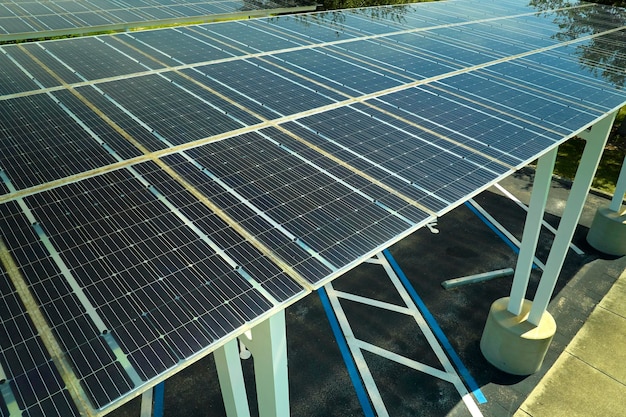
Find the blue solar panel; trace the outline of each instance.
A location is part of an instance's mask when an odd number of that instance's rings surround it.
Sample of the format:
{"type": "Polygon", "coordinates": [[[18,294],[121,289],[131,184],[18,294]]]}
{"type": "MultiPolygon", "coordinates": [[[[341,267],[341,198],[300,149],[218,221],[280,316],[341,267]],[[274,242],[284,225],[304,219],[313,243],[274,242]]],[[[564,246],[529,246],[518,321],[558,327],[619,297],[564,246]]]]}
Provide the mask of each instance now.
{"type": "Polygon", "coordinates": [[[0,315],[1,319],[0,334],[0,371],[3,375],[0,385],[0,415],[8,417],[10,411],[14,412],[18,409],[26,410],[29,415],[60,415],[75,416],[79,415],[51,358],[42,342],[37,330],[31,321],[8,275],[4,269],[0,269],[0,315]]]}
{"type": "MultiPolygon", "coordinates": [[[[106,132],[100,131],[101,137],[89,137],[90,135],[72,115],[71,111],[65,111],[66,107],[59,106],[53,97],[44,94],[11,99],[3,102],[0,114],[0,131],[4,139],[0,143],[0,163],[18,189],[26,188],[113,163],[116,159],[98,141],[107,139],[106,132]]],[[[67,92],[58,95],[67,98],[67,92]]],[[[73,104],[71,99],[68,99],[69,106],[73,104]]]]}
{"type": "Polygon", "coordinates": [[[25,202],[37,224],[33,228],[22,215],[2,218],[2,229],[14,231],[6,239],[19,265],[28,279],[47,319],[75,368],[77,378],[87,387],[87,393],[97,408],[105,405],[139,384],[174,366],[245,323],[301,292],[302,288],[266,259],[171,178],[151,165],[138,165],[136,170],[115,172],[28,197],[25,202]],[[66,280],[76,280],[93,307],[86,312],[66,280]],[[130,373],[112,347],[112,341],[118,343],[131,368],[130,373]],[[49,239],[56,252],[46,255],[42,235],[49,239]],[[173,202],[192,217],[167,208],[173,202]],[[105,329],[97,329],[92,320],[95,316],[104,323],[105,329]],[[265,293],[255,289],[253,275],[265,293]],[[210,239],[214,234],[219,246],[210,239]],[[154,180],[154,187],[145,185],[154,180]]]}
{"type": "MultiPolygon", "coordinates": [[[[112,39],[131,44],[135,48],[137,48],[154,57],[154,61],[173,66],[183,63],[188,64],[198,62],[202,62],[215,60],[243,54],[237,54],[235,49],[226,50],[208,38],[203,37],[203,31],[190,26],[190,28],[181,28],[175,31],[165,32],[159,30],[139,32],[130,34],[118,35],[112,39]]],[[[144,58],[142,61],[151,61],[144,58]]]]}
{"type": "MultiPolygon", "coordinates": [[[[141,59],[141,55],[136,57],[130,54],[138,55],[135,51],[118,42],[105,43],[96,37],[87,37],[76,40],[76,45],[69,45],[63,42],[49,42],[44,44],[46,52],[57,60],[70,66],[72,71],[83,81],[113,77],[164,67],[148,59],[141,59]]],[[[64,78],[67,83],[73,80],[64,78]]]]}
{"type": "Polygon", "coordinates": [[[28,91],[32,89],[53,87],[62,85],[59,79],[54,77],[37,63],[30,58],[22,47],[20,46],[7,45],[2,47],[2,54],[9,58],[13,64],[19,68],[24,74],[28,78],[35,82],[35,85],[28,89],[25,89],[19,92],[28,91]]]}
{"type": "Polygon", "coordinates": [[[216,20],[229,16],[237,16],[266,15],[286,10],[315,10],[315,4],[307,0],[297,2],[279,0],[251,3],[247,1],[219,0],[178,0],[174,1],[156,0],[138,2],[129,0],[86,2],[75,0],[29,0],[17,2],[10,0],[0,0],[0,41],[20,39],[31,39],[76,33],[85,33],[132,28],[153,25],[160,25],[191,21],[205,21],[216,20]]]}
{"type": "Polygon", "coordinates": [[[2,68],[2,82],[0,85],[0,94],[5,95],[36,89],[37,85],[26,75],[22,69],[20,69],[18,64],[13,61],[6,54],[0,54],[0,68],[2,68]]]}
{"type": "MultiPolygon", "coordinates": [[[[0,227],[9,251],[69,364],[68,374],[85,391],[87,411],[106,412],[186,364],[211,352],[217,346],[431,221],[625,104],[623,65],[624,11],[613,8],[610,22],[604,6],[586,5],[561,11],[539,10],[520,0],[507,0],[486,6],[481,0],[460,0],[164,29],[0,47],[0,64],[8,82],[0,87],[0,227]],[[566,14],[580,11],[581,28],[574,32],[566,14]]],[[[0,282],[2,300],[13,315],[1,323],[0,332],[23,326],[29,342],[0,338],[0,363],[9,385],[0,400],[0,416],[13,407],[29,412],[59,402],[76,415],[69,391],[51,363],[23,309],[15,309],[16,291],[4,272],[0,282]],[[14,353],[18,344],[44,352],[25,370],[14,353]],[[47,394],[26,390],[52,375],[59,381],[47,394]]],[[[166,9],[155,3],[131,12],[143,16],[206,10],[202,5],[181,6],[173,0],[166,9]]],[[[121,16],[117,1],[99,2],[102,18],[121,16]]],[[[67,11],[88,19],[90,12],[68,2],[67,11]]]]}

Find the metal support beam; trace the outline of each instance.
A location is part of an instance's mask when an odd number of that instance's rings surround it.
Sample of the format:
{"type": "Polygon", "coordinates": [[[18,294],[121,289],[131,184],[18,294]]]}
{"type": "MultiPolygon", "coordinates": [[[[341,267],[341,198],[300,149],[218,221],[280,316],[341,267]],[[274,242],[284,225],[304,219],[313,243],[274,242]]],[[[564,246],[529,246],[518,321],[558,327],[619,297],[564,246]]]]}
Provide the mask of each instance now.
{"type": "Polygon", "coordinates": [[[239,353],[238,339],[234,339],[216,350],[213,354],[216,365],[221,391],[225,407],[227,417],[250,417],[249,406],[244,382],[243,375],[239,353]]]}
{"type": "Polygon", "coordinates": [[[141,397],[140,417],[152,417],[153,411],[153,389],[151,388],[143,393],[141,397]]]}
{"type": "Polygon", "coordinates": [[[554,148],[539,159],[533,183],[533,189],[526,219],[519,253],[513,281],[511,293],[507,308],[509,312],[516,316],[521,313],[534,260],[537,245],[545,210],[547,199],[549,192],[558,148],[554,148]]]}
{"type": "Polygon", "coordinates": [[[242,341],[251,352],[254,362],[259,413],[259,417],[289,417],[289,396],[286,339],[285,312],[281,310],[263,322],[255,326],[250,332],[250,337],[242,336],[242,341]]]}
{"type": "Polygon", "coordinates": [[[589,130],[579,135],[587,141],[558,229],[535,297],[527,321],[537,326],[547,308],[567,253],[569,245],[580,217],[588,193],[617,112],[614,112],[598,122],[589,130]]]}
{"type": "Polygon", "coordinates": [[[626,156],[625,156],[619,176],[616,184],[616,188],[609,208],[616,213],[620,213],[622,205],[623,200],[626,193],[626,156]]]}

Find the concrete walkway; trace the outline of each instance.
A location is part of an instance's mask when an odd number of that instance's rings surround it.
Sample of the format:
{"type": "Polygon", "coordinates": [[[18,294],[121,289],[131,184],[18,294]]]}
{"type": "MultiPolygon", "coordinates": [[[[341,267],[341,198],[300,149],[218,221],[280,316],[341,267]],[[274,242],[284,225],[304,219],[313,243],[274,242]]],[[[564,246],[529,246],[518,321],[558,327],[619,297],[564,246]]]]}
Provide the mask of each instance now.
{"type": "Polygon", "coordinates": [[[574,416],[589,417],[626,417],[626,256],[613,261],[597,260],[587,265],[576,275],[585,280],[615,280],[614,284],[596,307],[580,330],[517,411],[513,417],[570,417],[574,416]]]}

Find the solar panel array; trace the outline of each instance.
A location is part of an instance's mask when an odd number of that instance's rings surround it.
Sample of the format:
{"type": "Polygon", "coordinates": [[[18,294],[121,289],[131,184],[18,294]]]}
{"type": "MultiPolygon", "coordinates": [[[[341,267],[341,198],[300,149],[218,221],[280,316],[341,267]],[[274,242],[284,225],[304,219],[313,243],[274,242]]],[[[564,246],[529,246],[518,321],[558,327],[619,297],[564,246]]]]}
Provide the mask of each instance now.
{"type": "Polygon", "coordinates": [[[316,3],[310,0],[96,0],[0,0],[0,41],[30,39],[80,33],[91,33],[101,31],[126,29],[144,26],[216,20],[234,16],[257,16],[286,11],[315,11],[316,3]]]}
{"type": "Polygon", "coordinates": [[[588,4],[540,10],[516,0],[460,0],[454,1],[249,20],[0,47],[0,217],[1,243],[0,415],[54,415],[103,414],[283,308],[448,211],[626,103],[622,82],[625,37],[625,10],[588,4]]]}

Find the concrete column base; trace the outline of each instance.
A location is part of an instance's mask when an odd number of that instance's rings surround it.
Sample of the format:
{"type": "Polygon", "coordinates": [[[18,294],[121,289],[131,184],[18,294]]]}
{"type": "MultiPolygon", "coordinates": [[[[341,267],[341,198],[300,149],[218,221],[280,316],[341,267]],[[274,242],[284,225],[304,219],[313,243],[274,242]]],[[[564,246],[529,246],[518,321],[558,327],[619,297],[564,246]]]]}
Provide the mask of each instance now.
{"type": "Polygon", "coordinates": [[[480,343],[481,351],[486,359],[497,368],[505,372],[516,375],[529,375],[540,369],[552,339],[556,331],[556,324],[553,318],[548,312],[544,312],[538,327],[526,321],[532,305],[532,301],[524,300],[521,315],[515,316],[507,310],[509,296],[498,300],[492,304],[480,343]]]}
{"type": "Polygon", "coordinates": [[[611,210],[607,207],[602,207],[597,210],[590,229],[587,236],[587,240],[590,245],[599,251],[611,255],[621,256],[626,255],[626,212],[620,216],[617,212],[611,210]]]}

